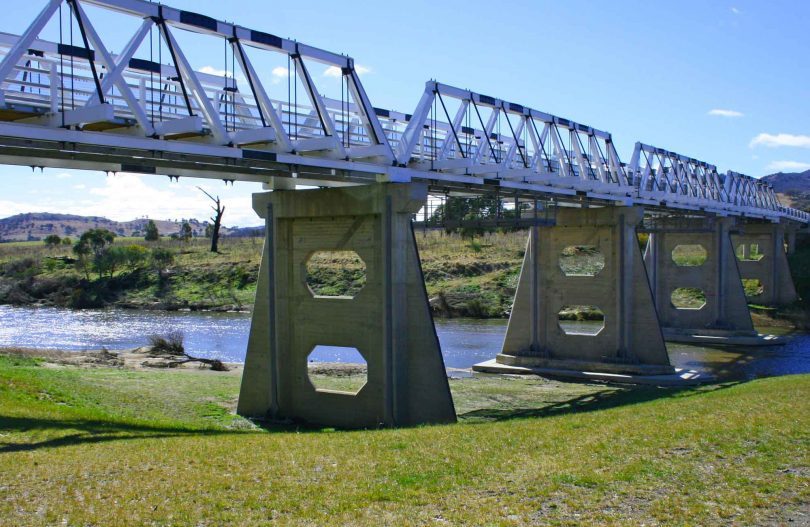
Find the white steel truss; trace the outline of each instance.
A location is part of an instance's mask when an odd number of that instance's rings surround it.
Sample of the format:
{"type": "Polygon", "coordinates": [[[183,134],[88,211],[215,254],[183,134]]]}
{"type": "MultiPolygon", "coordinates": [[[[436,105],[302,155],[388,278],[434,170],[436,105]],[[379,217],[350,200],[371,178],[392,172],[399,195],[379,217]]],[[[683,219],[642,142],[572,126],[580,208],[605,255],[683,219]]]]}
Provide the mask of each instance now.
{"type": "Polygon", "coordinates": [[[720,176],[715,166],[637,142],[630,166],[623,165],[609,133],[520,105],[432,81],[428,82],[413,115],[374,107],[363,87],[353,59],[301,43],[144,0],[47,0],[45,7],[21,36],[0,32],[0,163],[268,182],[280,177],[297,178],[297,183],[334,186],[382,181],[426,181],[439,192],[517,194],[580,203],[640,205],[810,223],[810,215],[780,205],[772,189],[758,180],[732,172],[720,176]],[[180,31],[224,39],[241,74],[213,75],[194,70],[183,48],[180,31]],[[280,57],[290,65],[283,71],[303,87],[301,101],[273,99],[253,60],[257,53],[280,57]],[[138,26],[119,54],[110,53],[103,27],[94,24],[86,5],[132,17],[138,26]],[[48,22],[65,7],[80,31],[81,46],[39,38],[48,22]],[[312,62],[325,65],[340,77],[342,98],[324,97],[311,70],[312,62]],[[168,63],[135,58],[138,49],[154,34],[167,50],[168,63]]]}
{"type": "Polygon", "coordinates": [[[781,206],[771,185],[753,177],[729,171],[724,175],[719,174],[715,166],[677,153],[638,142],[635,147],[628,170],[632,176],[640,198],[653,200],[660,204],[721,213],[727,215],[741,215],[763,214],[767,216],[786,216],[807,221],[807,213],[781,206]]]}

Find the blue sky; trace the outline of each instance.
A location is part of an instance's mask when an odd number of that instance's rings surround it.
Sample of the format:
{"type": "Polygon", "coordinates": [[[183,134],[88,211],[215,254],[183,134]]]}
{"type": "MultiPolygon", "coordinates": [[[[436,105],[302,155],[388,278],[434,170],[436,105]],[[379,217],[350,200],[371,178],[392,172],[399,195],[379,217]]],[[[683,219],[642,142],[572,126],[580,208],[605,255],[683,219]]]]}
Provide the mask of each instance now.
{"type": "MultiPolygon", "coordinates": [[[[268,2],[264,0],[171,0],[168,4],[349,55],[367,70],[361,78],[373,104],[410,113],[417,104],[426,80],[431,78],[559,115],[611,132],[623,161],[629,161],[635,141],[642,141],[716,164],[721,171],[732,169],[758,177],[777,171],[798,171],[810,168],[810,43],[810,1],[557,2],[553,1],[454,1],[368,2],[311,0],[304,2],[268,2]]],[[[121,221],[144,215],[157,218],[205,217],[207,202],[190,179],[171,184],[167,178],[47,169],[43,174],[19,167],[0,166],[0,217],[30,210],[104,215],[121,221]]],[[[202,181],[207,189],[222,195],[228,207],[225,224],[249,225],[258,223],[249,207],[249,195],[260,186],[244,183],[229,187],[219,182],[202,181]]],[[[44,4],[44,0],[31,0],[6,11],[0,23],[0,31],[19,33],[44,4]]],[[[193,67],[223,69],[223,56],[201,46],[185,48],[193,67]]],[[[118,52],[135,26],[115,31],[107,45],[118,52]]],[[[90,15],[103,37],[111,33],[104,25],[115,25],[115,19],[90,15]]],[[[324,84],[331,80],[322,74],[315,81],[324,84]]]]}

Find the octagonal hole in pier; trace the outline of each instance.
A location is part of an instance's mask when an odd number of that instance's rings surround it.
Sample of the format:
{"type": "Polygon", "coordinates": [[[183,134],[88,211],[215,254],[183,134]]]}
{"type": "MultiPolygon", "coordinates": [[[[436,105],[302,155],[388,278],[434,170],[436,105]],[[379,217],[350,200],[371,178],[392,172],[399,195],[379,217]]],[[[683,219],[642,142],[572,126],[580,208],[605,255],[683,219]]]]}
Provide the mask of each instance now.
{"type": "Polygon", "coordinates": [[[558,313],[558,324],[561,330],[567,335],[596,336],[605,328],[605,316],[601,309],[595,306],[589,305],[568,305],[562,307],[558,313]]]}
{"type": "Polygon", "coordinates": [[[605,258],[601,251],[595,246],[589,245],[572,245],[564,248],[560,254],[558,264],[565,276],[585,276],[592,277],[597,275],[605,268],[605,258]]]}
{"type": "Polygon", "coordinates": [[[688,287],[681,287],[673,290],[671,294],[671,305],[677,309],[692,310],[699,310],[706,306],[706,296],[704,291],[698,288],[688,287]]]}
{"type": "Polygon", "coordinates": [[[737,246],[735,253],[737,257],[740,261],[761,261],[765,256],[758,243],[742,243],[737,246]]]}
{"type": "Polygon", "coordinates": [[[756,298],[764,293],[764,286],[762,282],[758,279],[742,279],[742,282],[746,298],[756,298]]]}
{"type": "Polygon", "coordinates": [[[307,374],[310,381],[317,391],[350,395],[356,395],[368,381],[368,363],[357,348],[351,347],[324,345],[315,345],[307,357],[307,374]]]}
{"type": "Polygon", "coordinates": [[[324,250],[313,252],[308,258],[306,264],[306,283],[313,296],[320,297],[354,298],[363,288],[367,280],[366,264],[355,251],[337,250],[324,250]]]}
{"type": "Polygon", "coordinates": [[[678,244],[672,251],[672,261],[678,266],[701,266],[707,261],[708,255],[707,250],[701,244],[678,244]]]}

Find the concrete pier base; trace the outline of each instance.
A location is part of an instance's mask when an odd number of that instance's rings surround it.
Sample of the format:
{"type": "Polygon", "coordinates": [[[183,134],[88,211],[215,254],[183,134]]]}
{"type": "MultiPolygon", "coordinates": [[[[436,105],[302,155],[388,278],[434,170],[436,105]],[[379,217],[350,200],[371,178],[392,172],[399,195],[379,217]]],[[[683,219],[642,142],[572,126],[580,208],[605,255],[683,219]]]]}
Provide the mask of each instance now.
{"type": "Polygon", "coordinates": [[[666,339],[672,341],[699,344],[753,345],[757,343],[770,345],[778,343],[771,339],[765,339],[755,331],[748,308],[730,234],[734,220],[729,218],[714,218],[710,221],[694,221],[691,226],[680,221],[677,229],[669,231],[664,227],[651,234],[645,254],[645,262],[655,299],[656,308],[666,339]],[[705,305],[693,308],[676,307],[672,301],[672,295],[678,288],[693,288],[701,291],[705,296],[705,305]],[[701,245],[706,254],[704,262],[687,264],[676,262],[673,253],[680,246],[690,246],[701,245]]]}
{"type": "MultiPolygon", "coordinates": [[[[797,300],[798,296],[790,272],[785,249],[786,229],[784,225],[769,223],[747,223],[740,226],[737,232],[732,234],[732,242],[738,254],[738,263],[741,279],[758,279],[762,286],[761,294],[751,297],[751,302],[772,306],[789,304],[797,300]]],[[[787,247],[795,246],[795,234],[792,241],[787,247]]]]}
{"type": "Polygon", "coordinates": [[[700,346],[731,346],[754,347],[783,345],[789,341],[788,337],[774,335],[745,332],[736,333],[732,331],[704,329],[699,331],[692,329],[687,330],[672,328],[663,328],[665,339],[670,342],[675,342],[700,346]]]}
{"type": "Polygon", "coordinates": [[[481,373],[513,375],[535,375],[566,380],[577,381],[660,386],[673,386],[694,385],[712,382],[717,379],[709,374],[692,370],[676,368],[669,374],[641,374],[613,373],[602,371],[576,370],[563,368],[539,367],[525,367],[502,364],[496,358],[475,365],[474,371],[481,373]]]}
{"type": "Polygon", "coordinates": [[[443,361],[431,316],[410,219],[426,201],[428,188],[418,185],[379,184],[359,187],[272,192],[253,194],[254,209],[266,222],[267,231],[238,406],[239,415],[262,419],[293,419],[320,425],[354,428],[454,422],[456,418],[443,361]],[[317,389],[308,377],[307,358],[317,345],[355,348],[367,362],[368,381],[356,394],[317,389]],[[355,251],[366,265],[365,285],[353,296],[328,297],[315,295],[307,283],[307,262],[316,251],[355,251]]]}
{"type": "MultiPolygon", "coordinates": [[[[636,235],[636,227],[643,217],[642,208],[606,207],[597,209],[559,209],[555,226],[536,226],[531,229],[515,299],[502,351],[495,359],[497,365],[516,368],[568,371],[585,371],[624,375],[671,375],[675,372],[670,364],[656,315],[636,235]],[[566,306],[592,306],[604,313],[604,326],[595,334],[585,334],[563,330],[558,315],[566,306]],[[594,273],[568,273],[561,266],[561,257],[566,252],[579,247],[589,247],[597,250],[604,258],[604,267],[594,273]]],[[[474,366],[474,371],[492,371],[492,363],[484,363],[474,366]]]]}

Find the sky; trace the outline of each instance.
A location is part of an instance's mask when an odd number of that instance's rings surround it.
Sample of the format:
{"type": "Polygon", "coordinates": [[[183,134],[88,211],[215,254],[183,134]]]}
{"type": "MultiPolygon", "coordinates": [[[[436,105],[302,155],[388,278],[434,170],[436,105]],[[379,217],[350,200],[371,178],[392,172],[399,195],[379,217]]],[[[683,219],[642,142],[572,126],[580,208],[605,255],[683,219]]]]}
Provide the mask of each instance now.
{"type": "MultiPolygon", "coordinates": [[[[810,1],[682,1],[674,2],[503,0],[499,2],[415,0],[407,2],[328,1],[270,2],[263,0],[170,0],[167,4],[354,57],[373,105],[412,113],[429,78],[541,110],[611,132],[621,159],[628,163],[637,140],[715,164],[721,172],[733,170],[757,177],[779,171],[793,172],[810,169],[810,30],[810,1]]],[[[31,168],[0,165],[0,218],[23,212],[56,212],[103,216],[122,221],[144,216],[158,219],[207,218],[209,203],[196,185],[222,197],[226,208],[225,225],[259,225],[250,205],[250,194],[262,190],[258,184],[185,179],[171,183],[167,177],[50,169],[32,172],[31,168]]],[[[88,15],[112,51],[119,51],[138,25],[88,9],[88,15]]],[[[20,34],[44,5],[46,0],[30,0],[5,11],[0,23],[0,31],[20,34]]],[[[193,67],[213,72],[224,69],[223,45],[182,45],[193,67]]],[[[324,70],[313,73],[320,90],[339,89],[339,81],[324,70]]],[[[262,64],[262,77],[272,84],[283,65],[262,64]]],[[[53,25],[43,37],[56,37],[53,25]]]]}

